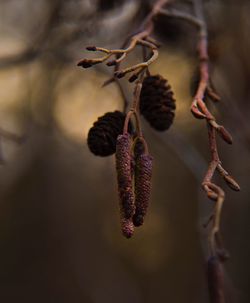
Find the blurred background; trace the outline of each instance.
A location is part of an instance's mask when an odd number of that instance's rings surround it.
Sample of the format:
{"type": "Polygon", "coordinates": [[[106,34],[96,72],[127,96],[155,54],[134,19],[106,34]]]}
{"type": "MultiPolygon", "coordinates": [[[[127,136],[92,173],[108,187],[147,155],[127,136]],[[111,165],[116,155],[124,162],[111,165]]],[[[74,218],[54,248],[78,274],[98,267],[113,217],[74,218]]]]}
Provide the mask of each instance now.
{"type": "MultiPolygon", "coordinates": [[[[114,157],[100,158],[91,154],[86,144],[87,133],[95,120],[106,112],[122,108],[123,100],[115,83],[101,89],[102,83],[111,75],[112,70],[104,65],[99,65],[92,69],[84,70],[76,66],[77,60],[94,55],[84,50],[87,45],[94,45],[117,49],[129,33],[134,32],[149,10],[153,1],[119,0],[0,0],[0,235],[0,301],[4,303],[18,302],[85,303],[127,302],[138,303],[164,302],[181,303],[208,302],[205,272],[205,260],[207,256],[206,231],[202,226],[212,210],[212,204],[202,191],[200,185],[210,159],[205,122],[192,118],[189,108],[191,103],[190,84],[196,67],[195,46],[195,30],[183,21],[177,21],[160,17],[156,21],[155,37],[162,42],[159,59],[150,69],[153,74],[160,74],[168,79],[173,88],[177,102],[176,119],[171,129],[164,133],[155,133],[144,120],[143,127],[150,151],[154,158],[153,189],[150,208],[145,223],[130,240],[123,238],[120,231],[114,157]]],[[[250,162],[250,129],[249,125],[250,111],[250,42],[249,38],[250,22],[250,1],[212,0],[204,1],[209,30],[210,44],[209,48],[212,64],[212,81],[223,100],[218,104],[209,106],[219,121],[229,129],[234,139],[234,146],[228,146],[218,138],[219,150],[224,166],[237,179],[243,190],[239,193],[231,192],[219,177],[214,179],[227,191],[222,220],[222,232],[225,246],[230,252],[231,258],[225,265],[228,302],[249,302],[250,236],[250,188],[249,184],[250,162]]],[[[128,98],[131,97],[133,85],[122,79],[122,84],[128,98]]],[[[129,57],[128,62],[140,62],[140,51],[129,57]]],[[[176,1],[178,6],[189,10],[189,1],[176,1]]]]}

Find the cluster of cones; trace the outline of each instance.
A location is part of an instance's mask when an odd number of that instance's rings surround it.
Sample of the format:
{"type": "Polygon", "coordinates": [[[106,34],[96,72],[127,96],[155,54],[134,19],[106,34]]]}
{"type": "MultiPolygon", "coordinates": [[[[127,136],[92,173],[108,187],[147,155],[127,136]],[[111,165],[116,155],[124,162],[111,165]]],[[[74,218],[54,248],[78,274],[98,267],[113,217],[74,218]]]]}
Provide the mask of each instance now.
{"type": "MultiPolygon", "coordinates": [[[[132,126],[130,121],[128,131],[123,131],[126,115],[119,111],[113,111],[105,114],[97,120],[89,131],[87,141],[90,151],[97,156],[108,156],[116,153],[116,164],[118,184],[118,188],[120,199],[120,206],[122,233],[128,238],[132,236],[135,226],[139,226],[143,224],[148,206],[151,186],[152,166],[152,158],[148,153],[146,142],[142,137],[138,137],[132,126]]],[[[175,101],[172,90],[167,81],[159,75],[151,76],[151,75],[144,78],[140,95],[139,105],[140,113],[147,120],[151,127],[158,131],[163,131],[168,129],[172,124],[174,119],[175,101]]]]}

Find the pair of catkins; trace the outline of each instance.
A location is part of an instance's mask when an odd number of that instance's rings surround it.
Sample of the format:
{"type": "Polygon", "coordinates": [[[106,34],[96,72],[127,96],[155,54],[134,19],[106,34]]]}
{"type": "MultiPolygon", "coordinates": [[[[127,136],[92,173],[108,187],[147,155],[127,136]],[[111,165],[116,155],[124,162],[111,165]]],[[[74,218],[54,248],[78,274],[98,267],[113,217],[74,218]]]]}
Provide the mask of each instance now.
{"type": "MultiPolygon", "coordinates": [[[[123,131],[126,114],[119,111],[114,111],[105,114],[97,120],[89,131],[87,141],[90,151],[97,156],[108,156],[115,153],[116,161],[117,180],[120,203],[121,228],[124,236],[129,238],[133,235],[134,227],[142,226],[148,208],[150,197],[153,157],[149,155],[147,145],[144,138],[136,134],[133,130],[133,126],[130,121],[128,131],[123,131]]],[[[151,127],[158,131],[166,131],[172,124],[174,119],[175,101],[172,90],[166,79],[159,75],[150,75],[144,78],[140,95],[139,104],[140,113],[149,123],[151,127]]]]}

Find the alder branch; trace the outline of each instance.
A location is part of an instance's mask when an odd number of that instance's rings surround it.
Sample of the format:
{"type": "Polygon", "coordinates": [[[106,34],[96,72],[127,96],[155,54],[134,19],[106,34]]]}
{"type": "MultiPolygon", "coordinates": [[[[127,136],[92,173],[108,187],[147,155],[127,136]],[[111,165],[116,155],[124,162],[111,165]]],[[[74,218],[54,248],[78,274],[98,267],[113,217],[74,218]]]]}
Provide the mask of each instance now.
{"type": "MultiPolygon", "coordinates": [[[[219,233],[219,219],[224,198],[224,194],[223,190],[212,182],[215,171],[217,170],[229,186],[232,189],[237,191],[241,189],[237,183],[222,166],[217,149],[216,132],[220,135],[221,138],[229,144],[232,144],[232,137],[228,131],[222,125],[218,124],[215,118],[209,110],[205,102],[205,97],[207,96],[214,101],[219,102],[220,98],[214,90],[210,79],[207,34],[207,28],[203,13],[202,3],[201,0],[192,0],[195,15],[173,9],[167,9],[163,6],[171,2],[168,0],[157,0],[151,11],[142,23],[139,29],[127,39],[125,41],[122,48],[110,50],[105,48],[93,46],[86,47],[90,51],[98,51],[104,53],[104,56],[93,59],[83,59],[77,64],[84,68],[88,68],[94,65],[107,61],[107,66],[114,66],[114,74],[112,78],[107,80],[104,84],[104,86],[116,80],[123,96],[122,87],[117,80],[128,74],[134,72],[129,79],[130,82],[137,80],[148,68],[158,57],[158,44],[151,36],[154,29],[154,17],[158,15],[162,14],[168,17],[182,19],[195,26],[198,30],[198,38],[197,47],[199,62],[199,82],[191,107],[191,111],[196,118],[202,119],[206,120],[208,129],[209,145],[211,156],[211,161],[204,179],[202,183],[203,188],[207,194],[208,198],[215,200],[216,205],[220,204],[220,207],[215,206],[215,212],[213,218],[212,236],[210,238],[212,252],[215,253],[215,242],[216,234],[219,233]],[[137,45],[141,45],[144,51],[143,62],[134,65],[120,70],[120,65],[126,58],[128,54],[134,50],[137,45]],[[150,58],[145,57],[148,49],[150,52],[150,58]],[[113,56],[117,58],[109,60],[113,56]]],[[[132,114],[135,115],[138,130],[141,135],[138,107],[133,104],[132,108],[127,115],[126,126],[132,114]]],[[[124,112],[129,104],[124,98],[124,112]]]]}
{"type": "Polygon", "coordinates": [[[225,198],[225,194],[222,188],[215,184],[212,180],[216,170],[217,170],[232,190],[239,191],[240,187],[237,183],[222,166],[218,151],[216,137],[216,131],[228,144],[232,144],[232,138],[230,134],[223,126],[218,124],[216,120],[207,107],[205,99],[207,95],[211,99],[216,102],[221,99],[213,89],[210,78],[209,64],[208,47],[207,26],[203,14],[202,0],[193,0],[193,5],[195,13],[195,17],[200,20],[197,47],[199,63],[199,82],[191,107],[191,111],[196,118],[201,119],[206,119],[208,131],[209,146],[211,157],[205,176],[202,183],[202,188],[206,193],[208,198],[215,201],[213,213],[210,217],[207,226],[211,222],[211,227],[208,240],[209,244],[210,256],[208,260],[208,270],[207,274],[210,298],[212,302],[221,303],[225,303],[224,280],[223,268],[221,263],[227,259],[229,255],[222,246],[222,242],[220,234],[220,225],[222,208],[225,198]]]}
{"type": "Polygon", "coordinates": [[[216,170],[218,170],[228,185],[233,189],[238,191],[240,188],[236,182],[223,168],[219,157],[216,139],[216,131],[228,144],[232,144],[232,138],[230,134],[223,126],[218,124],[205,103],[205,93],[209,94],[210,98],[218,101],[220,97],[214,92],[210,83],[209,60],[207,44],[207,29],[203,14],[202,5],[200,0],[194,0],[195,17],[200,20],[199,24],[198,41],[197,46],[199,61],[199,71],[200,73],[199,82],[191,107],[191,111],[196,118],[202,119],[206,119],[208,131],[209,145],[211,156],[211,160],[207,170],[207,172],[202,183],[202,186],[210,200],[215,200],[215,204],[214,213],[212,217],[212,226],[209,239],[211,254],[216,255],[217,248],[216,241],[220,228],[220,221],[221,211],[225,195],[223,190],[218,186],[212,182],[212,179],[216,170]]]}
{"type": "MultiPolygon", "coordinates": [[[[202,187],[208,198],[214,201],[214,209],[212,214],[209,219],[208,226],[211,222],[211,227],[208,238],[210,257],[208,263],[212,273],[209,277],[210,281],[212,280],[212,292],[216,294],[211,297],[213,302],[221,303],[224,302],[224,291],[222,286],[223,274],[221,262],[225,260],[228,256],[223,248],[220,233],[220,225],[222,208],[225,198],[225,194],[222,188],[213,182],[213,177],[217,170],[231,189],[238,191],[240,188],[237,183],[222,166],[218,151],[216,137],[217,133],[227,144],[232,144],[232,137],[225,127],[217,123],[216,119],[207,106],[207,99],[217,102],[221,99],[214,89],[210,77],[208,47],[207,26],[203,14],[203,0],[195,0],[191,1],[194,11],[194,15],[186,12],[177,10],[172,8],[167,10],[164,6],[171,1],[165,0],[159,0],[155,2],[151,11],[142,23],[138,30],[127,38],[120,49],[109,49],[93,46],[88,46],[87,50],[96,52],[97,51],[103,53],[102,56],[92,59],[82,59],[77,65],[84,68],[88,68],[100,63],[106,62],[106,66],[114,66],[113,76],[104,83],[105,86],[114,81],[118,84],[122,95],[125,95],[119,80],[128,74],[132,74],[129,79],[130,83],[136,81],[133,99],[131,109],[127,112],[123,130],[123,135],[129,136],[128,131],[130,120],[134,117],[137,131],[133,134],[133,138],[139,138],[146,150],[146,142],[143,137],[142,130],[140,123],[140,95],[145,74],[149,75],[149,66],[158,58],[158,53],[159,43],[151,37],[154,31],[154,18],[158,15],[163,15],[169,18],[177,18],[185,21],[191,24],[198,30],[197,41],[197,55],[199,62],[199,81],[191,107],[191,111],[196,119],[204,119],[207,125],[209,146],[211,157],[205,176],[202,182],[202,187]],[[134,50],[136,46],[142,46],[142,62],[122,69],[120,67],[128,55],[134,50]],[[220,275],[221,279],[213,279],[213,277],[220,275]]],[[[124,97],[124,112],[126,113],[128,105],[128,101],[124,97]]],[[[146,99],[151,100],[147,97],[150,93],[146,91],[146,99]]]]}
{"type": "Polygon", "coordinates": [[[106,65],[109,66],[115,66],[114,72],[114,76],[103,84],[106,85],[112,82],[117,78],[119,79],[125,76],[126,74],[134,72],[129,79],[130,82],[134,82],[139,76],[142,73],[157,59],[158,53],[159,43],[154,40],[150,35],[151,35],[154,29],[154,24],[153,20],[156,15],[160,14],[161,9],[165,4],[170,3],[170,0],[158,0],[154,5],[150,13],[146,17],[137,31],[128,38],[125,42],[122,48],[110,50],[105,48],[93,46],[86,47],[88,51],[97,51],[101,52],[105,54],[104,56],[93,59],[87,59],[85,58],[79,61],[77,65],[86,68],[93,67],[91,66],[107,61],[106,65]],[[150,50],[151,54],[150,58],[147,60],[124,69],[120,69],[120,64],[125,60],[126,56],[134,50],[137,45],[141,45],[150,50]],[[115,56],[116,58],[108,61],[112,56],[115,56]]]}
{"type": "Polygon", "coordinates": [[[171,2],[171,0],[157,0],[153,6],[150,12],[143,21],[138,30],[127,38],[120,49],[115,49],[111,50],[106,48],[93,46],[88,46],[86,49],[90,51],[105,53],[102,57],[98,57],[93,59],[87,59],[85,58],[79,61],[77,65],[86,68],[92,67],[94,65],[105,62],[107,66],[114,66],[113,76],[111,78],[104,82],[103,87],[115,81],[119,89],[124,101],[124,113],[126,113],[129,103],[126,97],[119,79],[123,78],[126,75],[132,73],[129,79],[129,82],[133,82],[137,80],[135,88],[134,98],[132,108],[127,112],[124,127],[124,132],[127,132],[129,122],[132,116],[134,116],[136,123],[137,133],[144,143],[144,147],[146,144],[143,139],[139,111],[139,102],[142,83],[145,71],[148,71],[148,67],[158,58],[158,49],[160,45],[156,40],[150,37],[154,30],[154,19],[160,12],[164,5],[171,2]],[[127,55],[133,51],[136,46],[142,46],[145,54],[149,49],[150,56],[148,59],[144,54],[142,57],[143,62],[121,69],[120,68],[121,63],[126,59],[127,55]],[[111,56],[115,56],[115,59],[110,60],[111,56]]]}
{"type": "Polygon", "coordinates": [[[158,55],[157,46],[150,42],[145,39],[147,39],[148,31],[147,30],[135,35],[131,40],[129,46],[125,49],[118,49],[110,50],[103,48],[92,46],[87,47],[87,50],[92,51],[99,51],[105,53],[105,55],[101,57],[93,59],[83,59],[76,65],[86,68],[92,67],[94,65],[107,61],[111,56],[115,55],[119,55],[117,59],[108,61],[106,66],[113,66],[119,64],[126,58],[127,54],[131,52],[138,45],[143,45],[149,48],[152,52],[152,56],[146,61],[129,67],[124,69],[115,71],[114,76],[118,78],[122,78],[128,73],[135,71],[137,71],[133,77],[134,80],[130,80],[131,83],[138,78],[138,75],[157,59],[158,55]]]}

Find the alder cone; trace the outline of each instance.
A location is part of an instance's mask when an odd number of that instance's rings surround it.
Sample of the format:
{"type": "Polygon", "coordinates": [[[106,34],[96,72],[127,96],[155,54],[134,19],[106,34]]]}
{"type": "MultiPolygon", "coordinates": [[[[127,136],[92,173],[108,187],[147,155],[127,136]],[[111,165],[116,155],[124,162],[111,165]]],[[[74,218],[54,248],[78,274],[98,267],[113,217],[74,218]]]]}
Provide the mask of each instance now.
{"type": "Polygon", "coordinates": [[[87,143],[90,150],[94,155],[105,157],[105,156],[109,156],[115,153],[116,149],[116,143],[118,135],[122,134],[125,119],[125,115],[119,111],[115,111],[113,112],[109,112],[98,118],[98,119],[93,125],[90,129],[88,134],[87,143]]]}
{"type": "Polygon", "coordinates": [[[175,102],[171,88],[166,79],[159,75],[155,75],[153,76],[148,76],[144,78],[140,98],[140,112],[149,123],[151,127],[158,131],[164,131],[168,129],[172,125],[174,118],[175,114],[174,112],[176,107],[175,102]]]}

